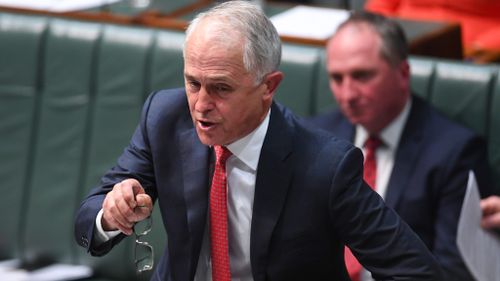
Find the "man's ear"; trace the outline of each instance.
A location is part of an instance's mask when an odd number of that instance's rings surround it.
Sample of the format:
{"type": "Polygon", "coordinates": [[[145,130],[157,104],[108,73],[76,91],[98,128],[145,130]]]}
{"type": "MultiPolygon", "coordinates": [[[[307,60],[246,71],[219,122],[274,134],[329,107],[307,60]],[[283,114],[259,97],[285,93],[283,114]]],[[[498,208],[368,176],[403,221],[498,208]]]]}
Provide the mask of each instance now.
{"type": "Polygon", "coordinates": [[[411,76],[410,69],[410,65],[408,61],[409,60],[405,60],[401,62],[399,66],[399,70],[401,74],[404,78],[409,80],[411,76]]]}
{"type": "Polygon", "coordinates": [[[280,71],[275,71],[266,75],[264,79],[264,83],[267,87],[266,94],[267,95],[273,96],[284,76],[284,74],[280,71]]]}
{"type": "Polygon", "coordinates": [[[400,81],[402,81],[402,85],[401,86],[403,90],[408,89],[409,89],[410,85],[411,74],[410,71],[410,65],[408,61],[409,60],[403,60],[399,65],[399,69],[400,81]]]}

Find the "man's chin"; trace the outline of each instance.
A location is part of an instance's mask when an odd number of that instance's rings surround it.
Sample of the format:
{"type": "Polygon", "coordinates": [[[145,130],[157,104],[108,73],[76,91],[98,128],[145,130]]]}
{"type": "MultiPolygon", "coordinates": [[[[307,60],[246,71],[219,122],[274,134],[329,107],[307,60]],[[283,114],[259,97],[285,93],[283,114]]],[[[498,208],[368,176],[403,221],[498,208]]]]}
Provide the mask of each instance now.
{"type": "Polygon", "coordinates": [[[356,125],[360,125],[362,122],[361,118],[354,116],[347,115],[346,117],[349,121],[351,124],[356,125]]]}
{"type": "Polygon", "coordinates": [[[205,133],[206,132],[199,132],[197,129],[197,134],[199,139],[201,143],[207,146],[221,145],[222,141],[214,135],[205,133]]]}
{"type": "Polygon", "coordinates": [[[197,133],[198,137],[201,143],[205,145],[210,146],[216,145],[216,141],[215,139],[210,137],[203,134],[197,133]]]}

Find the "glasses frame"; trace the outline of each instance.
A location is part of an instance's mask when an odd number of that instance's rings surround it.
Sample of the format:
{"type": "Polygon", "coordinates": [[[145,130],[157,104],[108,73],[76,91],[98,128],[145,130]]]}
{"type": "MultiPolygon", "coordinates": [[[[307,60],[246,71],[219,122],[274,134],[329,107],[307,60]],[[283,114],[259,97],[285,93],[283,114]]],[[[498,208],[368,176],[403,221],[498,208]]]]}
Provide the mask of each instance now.
{"type": "Polygon", "coordinates": [[[136,272],[140,274],[141,273],[152,270],[154,266],[154,250],[153,246],[146,241],[140,241],[141,237],[145,236],[151,232],[152,228],[152,220],[151,215],[145,219],[147,224],[146,229],[141,232],[137,232],[135,225],[134,228],[135,240],[134,255],[134,263],[136,268],[136,272]],[[138,258],[138,247],[148,248],[148,253],[151,253],[145,258],[138,258]],[[143,266],[138,265],[146,258],[150,258],[151,262],[143,266]]]}

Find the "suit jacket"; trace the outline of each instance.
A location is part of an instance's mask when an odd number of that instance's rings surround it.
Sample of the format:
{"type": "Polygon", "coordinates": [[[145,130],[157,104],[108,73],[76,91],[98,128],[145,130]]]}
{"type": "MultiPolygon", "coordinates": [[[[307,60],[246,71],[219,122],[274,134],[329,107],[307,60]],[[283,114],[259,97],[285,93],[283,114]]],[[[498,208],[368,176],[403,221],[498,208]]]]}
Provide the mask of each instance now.
{"type": "MultiPolygon", "coordinates": [[[[471,131],[445,118],[420,98],[413,96],[413,103],[395,155],[393,170],[389,180],[385,198],[386,204],[398,213],[422,239],[438,260],[443,268],[445,276],[444,280],[474,280],[468,271],[461,258],[456,243],[457,226],[467,182],[469,170],[474,170],[483,196],[490,195],[489,174],[487,162],[486,145],[482,139],[471,131]]],[[[355,127],[338,110],[309,120],[314,124],[333,133],[338,137],[353,141],[355,133],[355,127]]]]}
{"type": "MultiPolygon", "coordinates": [[[[381,280],[439,280],[440,268],[423,243],[393,211],[385,206],[382,199],[362,181],[362,152],[347,142],[337,139],[325,132],[311,130],[302,125],[291,113],[273,102],[268,130],[262,148],[256,178],[250,245],[252,273],[255,280],[349,280],[344,264],[343,255],[344,244],[348,244],[363,263],[381,280]]],[[[168,244],[152,278],[154,280],[193,280],[200,251],[208,211],[210,148],[200,142],[194,129],[183,89],[155,92],[146,100],[141,121],[130,143],[113,168],[102,179],[101,184],[92,191],[82,204],[76,218],[75,235],[77,241],[94,255],[103,255],[124,236],[120,236],[99,247],[84,242],[92,241],[94,222],[106,193],[118,182],[130,177],[138,179],[152,197],[158,201],[168,238],[168,244]]]]}

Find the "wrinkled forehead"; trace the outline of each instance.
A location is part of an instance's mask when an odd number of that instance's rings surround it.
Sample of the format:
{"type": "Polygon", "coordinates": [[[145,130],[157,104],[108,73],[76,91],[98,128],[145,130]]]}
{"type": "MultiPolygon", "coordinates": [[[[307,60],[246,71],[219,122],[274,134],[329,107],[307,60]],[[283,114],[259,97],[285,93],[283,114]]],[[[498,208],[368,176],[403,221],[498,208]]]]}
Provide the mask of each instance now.
{"type": "Polygon", "coordinates": [[[243,51],[242,37],[240,33],[234,31],[228,30],[227,26],[219,21],[210,21],[206,19],[198,23],[192,31],[186,41],[184,58],[186,62],[188,61],[193,62],[193,60],[206,59],[214,60],[215,59],[226,59],[242,61],[243,51]]]}
{"type": "Polygon", "coordinates": [[[214,16],[201,19],[198,22],[191,31],[186,38],[186,44],[194,40],[212,44],[219,44],[222,46],[227,46],[242,45],[245,39],[242,32],[237,28],[231,25],[227,18],[219,16],[214,16]]]}

